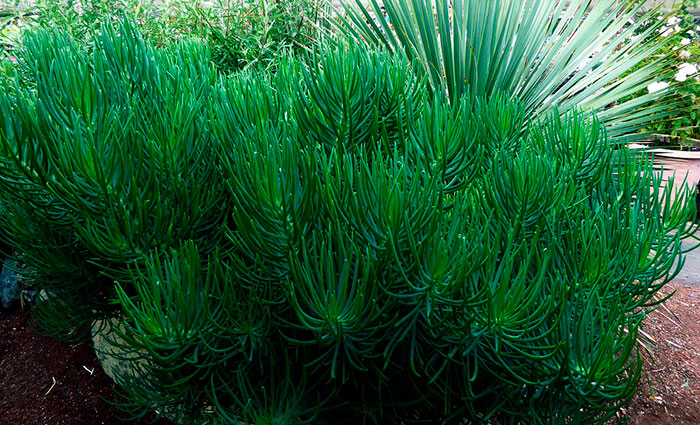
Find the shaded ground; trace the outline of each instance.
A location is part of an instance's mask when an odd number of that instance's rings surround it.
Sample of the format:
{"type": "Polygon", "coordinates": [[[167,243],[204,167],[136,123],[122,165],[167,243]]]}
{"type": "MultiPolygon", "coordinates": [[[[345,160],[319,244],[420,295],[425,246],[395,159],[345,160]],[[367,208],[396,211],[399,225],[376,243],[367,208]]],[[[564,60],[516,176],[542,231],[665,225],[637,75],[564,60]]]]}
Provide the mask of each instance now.
{"type": "MultiPolygon", "coordinates": [[[[71,345],[36,335],[30,328],[30,312],[18,310],[12,313],[0,312],[0,425],[145,425],[153,422],[147,420],[124,422],[114,417],[120,412],[105,400],[115,400],[112,382],[104,373],[97,362],[94,352],[87,344],[71,345]]],[[[167,421],[159,420],[155,425],[167,425],[167,421]]]]}
{"type": "Polygon", "coordinates": [[[700,425],[700,286],[685,283],[672,283],[665,288],[664,292],[669,293],[677,289],[676,294],[666,302],[645,321],[643,327],[645,334],[640,336],[644,361],[644,373],[636,396],[623,412],[631,417],[629,424],[638,425],[700,425]]]}

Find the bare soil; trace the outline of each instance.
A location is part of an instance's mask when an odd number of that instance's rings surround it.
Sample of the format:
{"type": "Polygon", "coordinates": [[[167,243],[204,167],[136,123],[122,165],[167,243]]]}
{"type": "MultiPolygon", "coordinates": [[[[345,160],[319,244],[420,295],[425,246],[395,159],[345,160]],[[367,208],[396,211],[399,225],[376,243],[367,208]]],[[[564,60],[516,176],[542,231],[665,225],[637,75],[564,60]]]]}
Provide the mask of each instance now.
{"type": "MultiPolygon", "coordinates": [[[[114,384],[104,373],[97,362],[94,352],[88,344],[66,344],[36,334],[31,328],[31,319],[28,311],[19,310],[11,313],[0,312],[0,425],[143,425],[147,424],[168,425],[166,420],[152,417],[136,421],[124,421],[116,418],[121,414],[116,407],[107,402],[115,400],[114,384]]],[[[677,292],[645,321],[640,339],[640,347],[644,360],[644,372],[638,392],[629,405],[619,412],[619,419],[628,419],[631,425],[700,425],[700,287],[681,283],[672,283],[665,288],[665,293],[677,292]]]]}
{"type": "Polygon", "coordinates": [[[700,286],[677,282],[670,284],[663,289],[666,294],[677,291],[673,296],[647,318],[643,325],[644,334],[640,335],[640,343],[644,361],[644,373],[640,382],[638,393],[624,410],[620,412],[620,416],[629,415],[631,425],[700,425],[700,286]]]}
{"type": "Polygon", "coordinates": [[[115,401],[116,397],[111,379],[105,375],[96,359],[94,351],[88,344],[68,344],[37,335],[31,328],[31,319],[29,311],[17,310],[11,313],[0,312],[0,425],[143,425],[147,424],[168,425],[168,421],[152,417],[136,421],[121,421],[116,416],[124,416],[117,408],[109,403],[115,401]]]}

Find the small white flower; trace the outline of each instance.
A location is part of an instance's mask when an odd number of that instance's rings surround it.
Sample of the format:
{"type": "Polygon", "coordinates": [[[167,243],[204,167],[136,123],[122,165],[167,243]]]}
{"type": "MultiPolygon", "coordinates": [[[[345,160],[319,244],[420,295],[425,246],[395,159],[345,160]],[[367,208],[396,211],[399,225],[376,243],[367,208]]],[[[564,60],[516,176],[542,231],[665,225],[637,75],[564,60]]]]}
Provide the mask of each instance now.
{"type": "Polygon", "coordinates": [[[685,63],[680,66],[678,71],[674,78],[677,81],[682,82],[686,81],[688,77],[696,73],[697,73],[698,69],[696,65],[688,63],[685,63]]]}
{"type": "Polygon", "coordinates": [[[679,57],[683,59],[687,59],[691,57],[691,53],[690,52],[686,50],[683,50],[678,53],[679,57]]]}
{"type": "Polygon", "coordinates": [[[679,68],[679,72],[683,72],[688,75],[692,75],[696,73],[698,70],[697,66],[695,64],[687,63],[688,62],[681,64],[679,68]]]}
{"type": "Polygon", "coordinates": [[[680,42],[681,45],[684,46],[688,45],[692,42],[691,41],[689,38],[683,38],[680,42]]]}
{"type": "Polygon", "coordinates": [[[667,23],[670,27],[671,26],[675,25],[681,22],[681,19],[677,17],[673,16],[672,16],[668,18],[667,23]]]}
{"type": "Polygon", "coordinates": [[[681,30],[682,28],[678,25],[677,25],[673,27],[673,30],[676,31],[676,32],[681,30]]]}
{"type": "Polygon", "coordinates": [[[652,93],[663,90],[669,87],[669,83],[667,82],[662,81],[660,82],[655,82],[649,85],[648,88],[649,93],[652,93]]]}
{"type": "Polygon", "coordinates": [[[660,30],[664,29],[663,30],[661,33],[662,38],[663,37],[667,37],[673,34],[674,31],[673,28],[669,28],[663,27],[660,30]]]}
{"type": "Polygon", "coordinates": [[[695,33],[695,31],[693,30],[689,30],[685,32],[690,35],[694,35],[695,33]]]}

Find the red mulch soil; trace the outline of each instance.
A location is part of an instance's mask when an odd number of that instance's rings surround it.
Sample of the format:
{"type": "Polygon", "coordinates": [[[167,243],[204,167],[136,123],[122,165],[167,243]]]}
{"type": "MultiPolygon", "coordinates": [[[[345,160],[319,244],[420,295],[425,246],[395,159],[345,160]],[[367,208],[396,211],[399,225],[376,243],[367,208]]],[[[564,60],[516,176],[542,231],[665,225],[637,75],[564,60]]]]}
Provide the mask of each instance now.
{"type": "MultiPolygon", "coordinates": [[[[30,314],[26,311],[17,311],[12,313],[0,312],[0,425],[145,425],[153,422],[146,420],[124,422],[115,418],[119,410],[102,399],[114,400],[113,382],[102,371],[90,346],[86,344],[71,345],[36,335],[30,328],[30,314]]],[[[644,361],[644,372],[637,395],[619,414],[620,418],[628,416],[630,425],[699,425],[700,419],[700,287],[674,283],[665,288],[667,293],[677,289],[676,294],[645,321],[641,338],[644,361]]],[[[168,425],[167,421],[159,419],[155,425],[168,425]]]]}
{"type": "Polygon", "coordinates": [[[622,413],[630,416],[630,425],[700,425],[700,286],[687,285],[682,283],[671,283],[663,289],[666,294],[677,291],[675,295],[647,318],[643,325],[644,334],[639,337],[645,348],[642,349],[644,360],[644,373],[640,382],[638,393],[622,413]]]}
{"type": "Polygon", "coordinates": [[[124,416],[117,408],[106,402],[115,400],[113,382],[102,370],[91,347],[87,344],[70,344],[59,342],[47,337],[38,336],[30,327],[31,320],[29,311],[18,310],[12,313],[0,312],[0,425],[144,425],[148,424],[165,425],[170,424],[162,418],[155,422],[154,418],[128,422],[120,421],[115,415],[124,416]]]}

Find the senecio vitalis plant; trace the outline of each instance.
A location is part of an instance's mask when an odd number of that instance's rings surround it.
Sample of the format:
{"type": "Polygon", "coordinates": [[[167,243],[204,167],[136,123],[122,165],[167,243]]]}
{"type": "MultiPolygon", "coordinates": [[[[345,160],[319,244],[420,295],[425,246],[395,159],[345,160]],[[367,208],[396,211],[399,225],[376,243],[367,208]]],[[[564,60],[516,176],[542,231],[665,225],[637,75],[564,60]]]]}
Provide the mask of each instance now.
{"type": "Polygon", "coordinates": [[[633,395],[641,372],[635,337],[648,308],[662,301],[655,294],[676,274],[681,240],[692,234],[693,205],[685,192],[661,191],[661,178],[645,158],[608,144],[603,126],[593,116],[575,112],[527,118],[522,105],[504,93],[453,100],[428,95],[402,58],[350,45],[319,49],[314,58],[282,60],[276,75],[248,74],[217,77],[201,44],[185,42],[157,51],[127,21],[104,27],[93,51],[87,54],[59,30],[29,34],[21,64],[29,85],[19,85],[0,96],[0,222],[8,242],[21,254],[34,284],[46,291],[34,310],[44,330],[64,338],[84,338],[93,320],[114,317],[121,324],[112,343],[132,354],[124,359],[136,373],[120,376],[125,408],[136,414],[157,408],[190,423],[263,424],[375,424],[484,422],[495,415],[504,423],[602,423],[633,395]]]}

